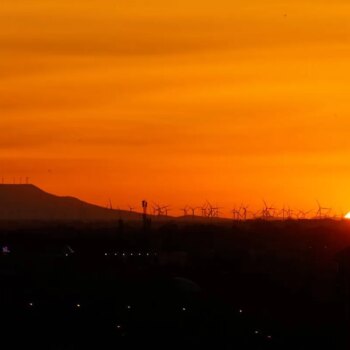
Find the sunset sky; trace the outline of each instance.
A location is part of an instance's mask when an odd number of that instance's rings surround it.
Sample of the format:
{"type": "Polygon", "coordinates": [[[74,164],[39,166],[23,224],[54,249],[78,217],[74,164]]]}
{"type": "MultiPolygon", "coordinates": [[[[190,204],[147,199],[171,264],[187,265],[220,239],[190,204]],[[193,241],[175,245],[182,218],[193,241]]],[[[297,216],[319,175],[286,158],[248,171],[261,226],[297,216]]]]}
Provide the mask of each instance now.
{"type": "Polygon", "coordinates": [[[169,204],[175,209],[187,204],[200,205],[207,199],[229,210],[235,204],[250,203],[253,208],[260,208],[263,198],[277,206],[287,205],[308,209],[315,207],[317,198],[323,204],[345,212],[350,210],[350,1],[288,0],[283,1],[239,0],[175,0],[2,0],[0,7],[0,173],[7,182],[27,176],[37,185],[50,192],[61,195],[71,195],[105,206],[111,197],[115,207],[138,206],[141,199],[169,204]]]}

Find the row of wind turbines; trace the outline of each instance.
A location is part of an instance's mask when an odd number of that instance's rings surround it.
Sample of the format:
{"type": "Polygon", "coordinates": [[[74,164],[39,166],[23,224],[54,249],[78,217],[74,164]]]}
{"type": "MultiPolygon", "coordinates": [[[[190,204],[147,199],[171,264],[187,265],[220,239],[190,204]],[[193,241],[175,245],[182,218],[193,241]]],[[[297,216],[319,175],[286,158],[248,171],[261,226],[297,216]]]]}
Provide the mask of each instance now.
{"type": "MultiPolygon", "coordinates": [[[[242,204],[233,208],[231,211],[232,219],[238,221],[244,221],[250,219],[279,220],[278,219],[286,220],[295,219],[319,219],[336,218],[336,216],[332,214],[332,208],[323,207],[317,200],[317,210],[295,210],[285,206],[283,208],[279,209],[273,206],[267,204],[267,202],[263,200],[263,208],[257,211],[249,210],[249,206],[242,204]]],[[[184,216],[188,216],[188,210],[190,209],[193,217],[195,215],[195,211],[200,209],[202,217],[220,217],[222,214],[222,207],[213,206],[208,200],[202,207],[191,207],[187,206],[181,209],[183,212],[184,216]]]]}
{"type": "MultiPolygon", "coordinates": [[[[317,219],[344,218],[344,215],[337,215],[332,212],[332,208],[324,207],[317,201],[317,208],[312,210],[307,210],[293,209],[287,206],[280,208],[270,205],[263,199],[263,204],[262,209],[256,211],[250,210],[248,205],[242,204],[231,209],[230,214],[231,218],[236,221],[244,221],[252,219],[273,220],[294,220],[317,219]]],[[[228,218],[223,211],[225,209],[216,205],[212,205],[208,200],[201,206],[193,206],[187,205],[181,208],[173,208],[169,205],[162,205],[158,203],[153,203],[151,206],[151,214],[154,216],[163,217],[167,217],[172,210],[179,210],[183,213],[183,217],[224,218],[228,218]]],[[[131,212],[136,212],[135,207],[129,205],[127,209],[131,212]]],[[[109,203],[109,209],[113,209],[111,201],[109,203]]]]}

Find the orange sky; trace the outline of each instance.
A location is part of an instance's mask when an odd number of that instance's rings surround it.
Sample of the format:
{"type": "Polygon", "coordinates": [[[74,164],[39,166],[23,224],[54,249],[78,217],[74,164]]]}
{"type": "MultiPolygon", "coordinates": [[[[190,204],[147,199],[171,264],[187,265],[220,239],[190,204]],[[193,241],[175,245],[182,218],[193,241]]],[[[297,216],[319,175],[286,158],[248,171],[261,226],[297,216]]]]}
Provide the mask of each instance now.
{"type": "Polygon", "coordinates": [[[51,192],[64,195],[69,194],[102,205],[111,197],[115,206],[138,205],[142,198],[169,204],[176,208],[188,203],[201,204],[207,199],[228,209],[244,201],[257,208],[263,197],[275,205],[287,204],[304,208],[314,207],[316,198],[338,210],[350,211],[350,103],[350,2],[343,0],[287,0],[283,1],[239,0],[180,0],[169,2],[158,0],[3,0],[0,6],[0,173],[10,182],[14,177],[29,176],[34,183],[51,192]]]}

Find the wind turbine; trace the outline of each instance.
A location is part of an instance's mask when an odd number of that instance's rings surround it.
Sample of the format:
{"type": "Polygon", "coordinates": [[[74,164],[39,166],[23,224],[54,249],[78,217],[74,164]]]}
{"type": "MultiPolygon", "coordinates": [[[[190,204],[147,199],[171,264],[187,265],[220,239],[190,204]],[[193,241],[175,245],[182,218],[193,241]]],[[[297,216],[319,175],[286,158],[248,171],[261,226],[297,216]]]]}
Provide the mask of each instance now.
{"type": "Polygon", "coordinates": [[[207,215],[208,206],[206,202],[202,207],[200,207],[202,214],[203,217],[206,217],[207,215]]]}
{"type": "Polygon", "coordinates": [[[168,214],[168,213],[170,206],[168,205],[162,206],[156,203],[154,203],[153,210],[154,210],[154,214],[157,214],[157,216],[161,216],[163,215],[167,216],[168,214]]]}
{"type": "Polygon", "coordinates": [[[155,203],[154,211],[156,215],[157,214],[159,216],[161,216],[163,214],[162,207],[158,204],[155,203]]]}
{"type": "Polygon", "coordinates": [[[161,209],[161,213],[166,216],[168,216],[168,211],[169,211],[171,210],[169,205],[167,205],[160,208],[161,209]]]}
{"type": "Polygon", "coordinates": [[[306,219],[308,214],[312,212],[311,210],[307,211],[299,210],[298,215],[297,213],[297,217],[298,219],[302,219],[304,220],[306,219]]]}
{"type": "Polygon", "coordinates": [[[195,213],[198,208],[199,207],[189,207],[189,209],[190,209],[192,213],[192,217],[194,218],[195,217],[195,213]]]}
{"type": "Polygon", "coordinates": [[[239,214],[242,210],[243,214],[240,214],[240,217],[243,218],[244,221],[248,220],[247,219],[247,215],[249,206],[244,206],[242,203],[241,206],[239,210],[239,214]]]}
{"type": "Polygon", "coordinates": [[[219,217],[221,213],[220,209],[224,209],[221,207],[212,207],[212,217],[219,217]]]}
{"type": "Polygon", "coordinates": [[[317,202],[318,206],[318,208],[316,216],[318,219],[322,219],[327,218],[329,213],[330,213],[331,209],[332,208],[326,208],[321,206],[321,205],[318,200],[317,202]],[[324,214],[324,211],[326,211],[326,214],[324,214]]]}
{"type": "Polygon", "coordinates": [[[189,207],[186,205],[185,207],[180,209],[182,212],[183,210],[184,216],[188,216],[188,211],[189,207]]]}
{"type": "Polygon", "coordinates": [[[232,211],[233,217],[233,219],[239,221],[241,216],[240,215],[240,210],[237,210],[235,206],[232,211]]]}
{"type": "Polygon", "coordinates": [[[285,209],[285,205],[283,205],[283,207],[280,211],[278,215],[282,215],[282,220],[285,220],[287,212],[286,207],[285,209]]]}
{"type": "Polygon", "coordinates": [[[288,206],[287,214],[287,218],[288,220],[293,219],[294,210],[293,210],[289,207],[288,206]]]}
{"type": "Polygon", "coordinates": [[[273,207],[269,207],[266,202],[267,201],[263,200],[264,206],[262,213],[263,213],[263,218],[268,219],[272,218],[274,215],[275,210],[277,210],[273,207]],[[271,214],[271,210],[273,213],[274,214],[271,214]]]}
{"type": "Polygon", "coordinates": [[[212,218],[217,216],[218,214],[218,210],[221,209],[217,207],[213,207],[213,206],[208,200],[207,203],[207,208],[206,212],[208,217],[212,218]]]}

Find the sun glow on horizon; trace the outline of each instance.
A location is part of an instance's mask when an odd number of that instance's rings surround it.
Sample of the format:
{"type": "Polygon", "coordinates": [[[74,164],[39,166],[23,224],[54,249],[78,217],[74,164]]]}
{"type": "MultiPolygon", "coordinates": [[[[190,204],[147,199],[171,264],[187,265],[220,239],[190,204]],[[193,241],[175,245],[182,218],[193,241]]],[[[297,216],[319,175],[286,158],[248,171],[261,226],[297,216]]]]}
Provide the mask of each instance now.
{"type": "Polygon", "coordinates": [[[348,212],[344,217],[345,219],[350,220],[350,212],[348,212]]]}

